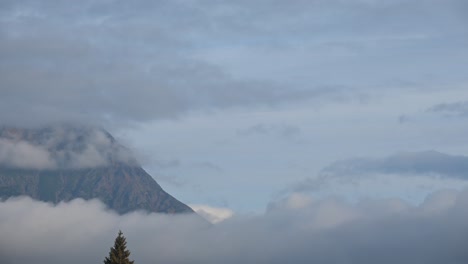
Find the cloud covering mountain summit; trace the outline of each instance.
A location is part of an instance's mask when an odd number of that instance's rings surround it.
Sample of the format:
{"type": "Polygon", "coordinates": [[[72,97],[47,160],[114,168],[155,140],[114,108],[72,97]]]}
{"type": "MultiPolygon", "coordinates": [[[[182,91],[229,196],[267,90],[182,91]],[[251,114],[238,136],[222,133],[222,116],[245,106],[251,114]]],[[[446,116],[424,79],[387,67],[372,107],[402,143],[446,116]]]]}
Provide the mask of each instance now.
{"type": "Polygon", "coordinates": [[[35,129],[7,128],[0,129],[0,166],[22,169],[45,169],[49,170],[58,169],[71,169],[90,168],[107,166],[116,162],[120,162],[137,165],[136,161],[132,156],[130,150],[116,142],[114,138],[107,132],[101,129],[84,126],[58,125],[35,129]]]}
{"type": "Polygon", "coordinates": [[[121,214],[137,210],[145,210],[149,212],[180,213],[191,213],[193,210],[167,193],[162,188],[135,160],[128,149],[121,145],[105,130],[85,126],[57,125],[36,129],[4,128],[0,130],[0,198],[4,199],[17,196],[25,195],[37,200],[58,203],[78,198],[87,199],[99,199],[110,208],[121,214]]]}

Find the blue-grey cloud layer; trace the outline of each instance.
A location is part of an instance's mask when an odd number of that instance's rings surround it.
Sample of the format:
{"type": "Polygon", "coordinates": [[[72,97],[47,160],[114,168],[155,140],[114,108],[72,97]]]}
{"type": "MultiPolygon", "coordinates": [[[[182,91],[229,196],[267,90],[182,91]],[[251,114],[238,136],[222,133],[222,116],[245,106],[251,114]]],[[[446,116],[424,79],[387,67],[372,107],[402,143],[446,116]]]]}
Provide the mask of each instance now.
{"type": "Polygon", "coordinates": [[[446,154],[435,151],[425,151],[421,152],[408,152],[396,154],[391,156],[379,159],[372,159],[360,158],[341,161],[336,162],[327,167],[322,170],[323,174],[347,176],[351,177],[356,176],[362,176],[370,174],[389,174],[412,175],[423,175],[449,177],[463,179],[468,179],[468,157],[459,155],[454,155],[446,154]]]}
{"type": "Polygon", "coordinates": [[[435,105],[426,110],[429,112],[438,113],[445,115],[463,117],[468,117],[468,101],[458,101],[460,102],[447,103],[443,103],[435,105]]]}
{"type": "Polygon", "coordinates": [[[461,0],[441,1],[362,1],[261,1],[139,1],[130,3],[125,1],[82,1],[78,3],[57,1],[2,1],[0,10],[0,122],[28,124],[68,120],[79,120],[85,122],[123,124],[127,122],[143,122],[160,118],[174,117],[193,110],[268,105],[314,98],[337,100],[363,94],[376,87],[434,83],[453,83],[467,78],[457,70],[466,60],[466,26],[466,2],[461,0]]]}
{"type": "MultiPolygon", "coordinates": [[[[452,155],[434,151],[423,151],[419,152],[403,152],[381,158],[354,158],[337,161],[325,167],[314,177],[309,177],[293,185],[288,191],[303,192],[317,192],[330,187],[351,184],[357,184],[374,180],[377,185],[370,188],[380,188],[381,193],[392,190],[391,185],[376,187],[381,180],[382,182],[382,177],[387,177],[385,181],[392,179],[397,181],[400,180],[400,185],[408,184],[414,188],[419,184],[409,183],[405,183],[404,178],[408,179],[412,177],[429,180],[459,180],[464,181],[468,180],[468,157],[461,155],[452,155]]],[[[364,191],[364,197],[378,190],[380,189],[364,191]]],[[[403,192],[399,195],[405,195],[403,192]]]]}
{"type": "Polygon", "coordinates": [[[329,94],[327,89],[287,89],[267,80],[234,79],[220,67],[192,57],[193,52],[200,43],[199,37],[206,38],[207,44],[216,44],[216,36],[211,36],[212,27],[219,23],[225,38],[236,27],[216,16],[216,8],[209,8],[209,4],[196,1],[190,4],[160,1],[147,1],[130,4],[118,1],[104,2],[84,1],[79,4],[62,2],[4,1],[0,15],[0,53],[2,57],[0,68],[1,122],[28,124],[54,121],[73,120],[96,122],[108,121],[113,123],[151,120],[176,116],[194,109],[213,109],[235,106],[269,105],[329,94]]]}

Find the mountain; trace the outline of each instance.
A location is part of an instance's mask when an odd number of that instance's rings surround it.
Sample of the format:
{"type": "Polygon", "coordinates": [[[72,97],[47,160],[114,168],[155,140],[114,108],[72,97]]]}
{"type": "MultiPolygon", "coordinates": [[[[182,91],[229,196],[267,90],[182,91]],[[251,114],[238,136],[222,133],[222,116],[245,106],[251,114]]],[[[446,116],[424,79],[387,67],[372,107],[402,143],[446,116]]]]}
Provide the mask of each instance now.
{"type": "Polygon", "coordinates": [[[173,213],[191,213],[193,210],[164,191],[158,183],[140,166],[129,150],[117,142],[109,133],[104,130],[91,127],[81,127],[66,125],[55,126],[36,129],[0,128],[0,198],[4,199],[16,196],[26,195],[38,200],[55,203],[72,200],[76,198],[91,199],[98,198],[110,208],[121,214],[138,210],[145,210],[150,212],[173,213]]]}

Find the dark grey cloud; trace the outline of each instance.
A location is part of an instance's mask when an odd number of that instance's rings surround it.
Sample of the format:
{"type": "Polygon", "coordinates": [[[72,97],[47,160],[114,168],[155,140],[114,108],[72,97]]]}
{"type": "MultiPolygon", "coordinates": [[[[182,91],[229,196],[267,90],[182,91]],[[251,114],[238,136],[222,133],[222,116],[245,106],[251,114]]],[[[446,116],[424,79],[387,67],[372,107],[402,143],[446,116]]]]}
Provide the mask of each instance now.
{"type": "Polygon", "coordinates": [[[410,118],[406,115],[400,115],[398,118],[398,122],[399,124],[403,124],[409,122],[410,120],[410,118]]]}
{"type": "Polygon", "coordinates": [[[453,116],[464,117],[468,117],[468,101],[458,101],[460,102],[447,103],[443,103],[435,105],[426,110],[428,111],[426,112],[439,113],[444,115],[453,116]]]}
{"type": "MultiPolygon", "coordinates": [[[[212,32],[218,23],[225,32],[221,37],[228,36],[231,31],[225,22],[218,21],[216,7],[204,9],[209,3],[195,1],[190,4],[168,1],[146,1],[130,4],[119,1],[102,2],[86,1],[79,4],[62,2],[6,1],[0,14],[0,81],[0,119],[2,123],[29,124],[69,120],[99,123],[106,122],[116,125],[179,116],[192,110],[204,110],[240,106],[273,105],[282,102],[301,100],[305,98],[319,97],[332,91],[325,89],[291,89],[263,80],[244,80],[234,79],[220,67],[193,58],[192,54],[199,41],[217,32],[212,32]]],[[[205,41],[216,43],[216,37],[212,36],[205,41]]]]}
{"type": "Polygon", "coordinates": [[[320,171],[316,177],[309,177],[295,184],[283,192],[288,192],[292,191],[299,192],[315,192],[330,185],[339,184],[356,184],[365,179],[370,179],[377,176],[384,175],[389,175],[392,177],[425,177],[437,179],[455,179],[468,180],[468,157],[461,155],[452,155],[434,151],[424,151],[420,152],[403,152],[382,158],[355,158],[337,161],[327,166],[320,171]]]}
{"type": "Polygon", "coordinates": [[[463,179],[468,179],[468,157],[460,155],[452,155],[434,151],[424,151],[422,152],[403,152],[385,158],[375,159],[360,158],[341,161],[336,162],[323,169],[321,173],[327,175],[334,175],[351,176],[372,174],[379,173],[386,174],[415,175],[437,175],[443,177],[447,177],[463,179]]]}
{"type": "Polygon", "coordinates": [[[170,159],[166,160],[160,159],[156,159],[150,164],[160,170],[169,170],[184,167],[193,169],[210,170],[218,172],[222,172],[224,170],[219,166],[217,165],[212,162],[207,161],[195,162],[183,162],[178,159],[170,159]]]}
{"type": "MultiPolygon", "coordinates": [[[[328,80],[318,80],[314,74],[325,75],[315,67],[300,73],[284,72],[278,75],[293,75],[296,84],[282,83],[271,78],[237,78],[216,61],[196,57],[208,51],[220,50],[220,61],[231,55],[230,49],[245,48],[254,51],[253,47],[284,55],[285,60],[294,56],[284,51],[313,50],[331,56],[335,53],[356,54],[370,47],[386,47],[409,42],[419,47],[419,40],[436,35],[445,40],[446,36],[438,36],[442,29],[456,39],[460,38],[460,31],[465,29],[464,23],[457,22],[456,15],[464,1],[366,1],[362,0],[346,1],[259,1],[138,1],[130,3],[125,1],[109,1],[99,2],[87,0],[79,3],[56,1],[1,1],[0,17],[0,122],[24,125],[67,120],[120,125],[157,119],[177,117],[193,110],[207,110],[241,106],[275,105],[281,103],[314,98],[330,99],[357,92],[350,88],[332,89],[336,76],[328,80]]],[[[256,70],[257,65],[268,66],[268,61],[259,62],[252,58],[241,67],[256,70]]],[[[350,65],[346,64],[341,68],[332,63],[337,75],[342,74],[344,82],[348,82],[346,72],[350,65]]],[[[368,70],[363,70],[362,78],[369,79],[368,70]]],[[[359,79],[357,70],[353,76],[359,79]]],[[[278,60],[274,64],[284,63],[278,60]]]]}
{"type": "Polygon", "coordinates": [[[196,162],[188,166],[197,169],[213,171],[214,172],[221,173],[225,170],[223,168],[216,164],[212,162],[206,161],[202,161],[204,162],[196,162]]]}
{"type": "Polygon", "coordinates": [[[288,139],[292,139],[297,137],[302,133],[299,127],[293,125],[281,124],[268,124],[260,123],[249,127],[245,129],[241,129],[237,130],[237,136],[247,136],[258,135],[262,136],[271,135],[277,136],[288,139]]]}
{"type": "Polygon", "coordinates": [[[76,200],[54,206],[24,198],[11,199],[0,203],[0,258],[4,264],[31,263],[96,263],[103,260],[112,244],[118,230],[122,229],[127,238],[128,246],[136,263],[294,263],[398,263],[407,264],[466,263],[468,259],[465,246],[468,241],[468,225],[466,219],[468,215],[468,193],[446,191],[431,195],[422,205],[415,207],[398,200],[384,200],[368,201],[353,205],[335,199],[317,200],[295,195],[271,205],[265,214],[246,217],[235,217],[212,227],[197,217],[186,215],[166,215],[133,213],[121,216],[106,210],[100,202],[76,200]]]}

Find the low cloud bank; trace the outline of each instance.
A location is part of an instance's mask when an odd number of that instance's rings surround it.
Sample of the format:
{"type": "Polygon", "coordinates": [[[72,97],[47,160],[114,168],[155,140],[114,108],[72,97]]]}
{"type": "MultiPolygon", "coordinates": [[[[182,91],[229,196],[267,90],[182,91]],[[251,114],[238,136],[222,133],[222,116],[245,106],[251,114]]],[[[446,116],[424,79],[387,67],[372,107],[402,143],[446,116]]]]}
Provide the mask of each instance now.
{"type": "Polygon", "coordinates": [[[467,263],[468,221],[468,190],[459,192],[453,191],[443,191],[432,194],[417,208],[397,199],[387,200],[368,200],[352,205],[338,199],[315,200],[307,196],[295,194],[286,199],[270,204],[264,215],[235,217],[216,225],[210,225],[194,215],[163,215],[138,212],[120,216],[108,210],[97,200],[86,201],[79,199],[66,203],[61,203],[55,206],[23,197],[0,202],[0,261],[5,264],[28,263],[100,263],[107,254],[118,230],[122,229],[127,239],[132,258],[138,263],[330,263],[393,263],[407,264],[456,263],[467,263]]]}

